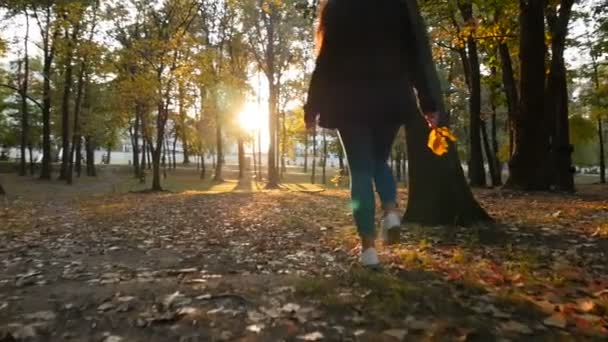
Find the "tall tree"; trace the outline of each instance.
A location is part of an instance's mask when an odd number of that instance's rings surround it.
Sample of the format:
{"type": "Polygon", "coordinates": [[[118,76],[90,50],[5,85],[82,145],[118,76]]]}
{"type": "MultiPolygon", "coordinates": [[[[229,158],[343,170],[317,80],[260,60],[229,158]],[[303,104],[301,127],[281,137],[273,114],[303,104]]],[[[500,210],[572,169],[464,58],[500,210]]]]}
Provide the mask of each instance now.
{"type": "MultiPolygon", "coordinates": [[[[478,222],[491,220],[489,216],[475,199],[468,185],[460,163],[455,144],[450,143],[449,150],[446,156],[440,157],[432,153],[427,147],[429,129],[421,115],[409,115],[406,127],[406,135],[409,160],[409,194],[407,210],[404,216],[405,221],[427,224],[461,224],[466,225],[478,222]]],[[[433,59],[425,24],[416,0],[406,1],[411,28],[418,39],[415,48],[417,57],[423,66],[423,71],[431,87],[432,94],[439,105],[443,123],[448,121],[447,114],[444,107],[441,87],[433,59]]],[[[417,113],[416,109],[412,108],[412,113],[417,113]]]]}
{"type": "Polygon", "coordinates": [[[268,87],[268,103],[270,140],[268,154],[268,188],[277,188],[279,183],[279,175],[277,165],[277,140],[279,124],[279,115],[278,110],[280,90],[284,80],[286,71],[294,61],[294,55],[304,48],[300,43],[301,39],[293,39],[297,37],[304,37],[308,33],[309,27],[308,22],[305,17],[298,9],[299,2],[295,0],[248,0],[243,2],[245,15],[244,22],[248,32],[251,51],[257,63],[258,68],[266,76],[268,87]]]}
{"type": "Polygon", "coordinates": [[[520,0],[520,70],[521,110],[514,119],[514,153],[509,164],[510,176],[506,184],[507,187],[525,190],[550,190],[550,181],[548,177],[549,135],[549,130],[545,121],[545,106],[544,102],[545,80],[545,4],[544,0],[520,0]]]}
{"type": "Polygon", "coordinates": [[[486,177],[483,158],[481,140],[481,130],[482,126],[481,117],[481,75],[478,48],[475,36],[476,23],[473,14],[473,4],[472,0],[458,0],[458,7],[467,27],[465,31],[466,45],[466,51],[462,49],[462,60],[466,73],[470,94],[469,98],[470,124],[469,128],[470,130],[469,142],[470,153],[468,167],[469,179],[472,186],[486,186],[486,177]]]}
{"type": "Polygon", "coordinates": [[[569,114],[569,96],[566,65],[564,59],[568,29],[574,0],[562,0],[557,3],[548,3],[546,16],[551,36],[551,64],[548,78],[546,103],[547,121],[551,124],[552,160],[553,164],[549,169],[553,173],[550,177],[557,190],[574,192],[574,173],[572,169],[572,158],[573,148],[570,143],[569,114]]]}
{"type": "Polygon", "coordinates": [[[51,108],[52,104],[51,83],[53,68],[53,62],[56,50],[56,41],[59,35],[60,31],[58,27],[55,23],[55,5],[53,1],[46,0],[39,2],[34,2],[32,6],[32,13],[37,23],[42,41],[43,67],[42,77],[43,81],[43,91],[42,118],[43,124],[42,161],[40,178],[46,180],[50,180],[52,171],[51,156],[51,108]]]}

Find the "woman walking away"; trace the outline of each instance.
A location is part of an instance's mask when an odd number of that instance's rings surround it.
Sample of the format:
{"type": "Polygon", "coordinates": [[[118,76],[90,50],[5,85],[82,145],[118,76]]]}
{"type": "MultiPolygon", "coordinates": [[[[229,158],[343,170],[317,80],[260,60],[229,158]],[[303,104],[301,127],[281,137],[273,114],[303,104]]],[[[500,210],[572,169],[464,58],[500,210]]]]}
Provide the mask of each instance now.
{"type": "Polygon", "coordinates": [[[433,103],[430,91],[415,52],[416,40],[409,22],[406,4],[400,0],[328,0],[322,5],[317,37],[317,60],[310,84],[305,111],[305,120],[309,130],[318,124],[324,128],[337,129],[351,170],[351,195],[353,215],[361,240],[361,262],[364,266],[373,268],[379,266],[376,247],[374,184],[381,200],[384,213],[381,226],[386,243],[397,243],[400,234],[401,216],[398,211],[396,183],[387,162],[396,134],[409,115],[418,115],[421,110],[430,124],[437,124],[437,105],[433,103]]]}

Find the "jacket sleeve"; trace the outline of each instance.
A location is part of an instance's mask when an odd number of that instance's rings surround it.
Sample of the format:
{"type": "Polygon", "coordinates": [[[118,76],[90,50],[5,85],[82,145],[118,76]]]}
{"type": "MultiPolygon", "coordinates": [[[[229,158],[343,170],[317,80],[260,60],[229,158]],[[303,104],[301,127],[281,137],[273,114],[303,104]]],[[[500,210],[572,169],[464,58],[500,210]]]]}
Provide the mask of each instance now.
{"type": "Polygon", "coordinates": [[[432,88],[430,77],[427,73],[430,67],[435,67],[427,65],[428,61],[423,58],[422,53],[427,47],[423,46],[426,43],[424,37],[419,37],[416,30],[413,25],[412,18],[413,13],[410,13],[410,9],[405,3],[405,1],[400,1],[403,5],[401,10],[402,16],[402,47],[406,57],[404,61],[405,65],[405,69],[409,76],[416,90],[419,103],[421,109],[424,113],[435,112],[439,110],[439,107],[432,88]]]}

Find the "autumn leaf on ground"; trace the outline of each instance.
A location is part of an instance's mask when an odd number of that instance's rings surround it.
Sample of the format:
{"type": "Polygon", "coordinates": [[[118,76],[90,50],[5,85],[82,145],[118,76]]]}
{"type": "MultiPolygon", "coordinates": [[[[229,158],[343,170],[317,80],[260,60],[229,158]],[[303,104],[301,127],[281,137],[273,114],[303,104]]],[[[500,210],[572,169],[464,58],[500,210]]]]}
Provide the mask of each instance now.
{"type": "Polygon", "coordinates": [[[455,143],[457,139],[451,131],[446,127],[436,127],[431,130],[429,137],[428,146],[436,155],[441,156],[447,153],[449,148],[448,139],[455,143]]]}

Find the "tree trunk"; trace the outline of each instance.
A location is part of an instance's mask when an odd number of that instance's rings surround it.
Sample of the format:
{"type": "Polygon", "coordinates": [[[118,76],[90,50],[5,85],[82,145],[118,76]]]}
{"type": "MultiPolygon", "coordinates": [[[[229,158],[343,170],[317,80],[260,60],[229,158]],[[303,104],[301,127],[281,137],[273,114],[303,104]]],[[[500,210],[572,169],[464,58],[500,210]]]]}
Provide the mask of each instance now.
{"type": "Polygon", "coordinates": [[[80,69],[78,77],[76,98],[74,106],[74,114],[73,131],[72,144],[69,156],[68,171],[67,169],[66,179],[68,184],[72,184],[73,182],[74,159],[76,152],[76,147],[81,139],[80,126],[80,118],[81,106],[83,95],[85,80],[85,63],[83,62],[80,69]]]}
{"type": "MultiPolygon", "coordinates": [[[[470,120],[470,138],[469,136],[470,152],[469,167],[468,172],[471,185],[477,187],[482,187],[486,186],[486,176],[481,141],[481,80],[480,65],[476,40],[472,33],[467,38],[466,43],[469,57],[463,60],[463,64],[468,63],[470,96],[469,100],[470,120]]],[[[463,18],[466,23],[474,28],[474,23],[472,2],[469,1],[459,2],[459,7],[463,18]]]]}
{"type": "Polygon", "coordinates": [[[486,157],[488,161],[489,170],[492,181],[492,186],[497,187],[501,185],[501,181],[499,176],[497,176],[496,165],[494,151],[490,144],[490,140],[488,135],[486,122],[483,119],[481,123],[482,140],[484,145],[484,149],[486,153],[486,157]]]}
{"type": "Polygon", "coordinates": [[[497,112],[496,105],[494,100],[492,100],[492,115],[491,128],[492,150],[493,162],[495,166],[495,174],[492,180],[494,186],[502,186],[502,165],[500,161],[499,154],[499,146],[497,133],[497,112]]]}
{"type": "Polygon", "coordinates": [[[135,107],[135,121],[133,127],[132,141],[133,157],[133,169],[135,177],[138,178],[140,175],[140,169],[139,152],[140,154],[139,145],[139,141],[140,137],[139,133],[140,129],[140,104],[138,103],[135,107]]]}
{"type": "Polygon", "coordinates": [[[598,128],[599,148],[600,156],[599,160],[600,168],[600,183],[605,184],[606,182],[606,168],[605,153],[604,142],[603,123],[601,118],[598,118],[598,128]]]}
{"type": "Polygon", "coordinates": [[[82,136],[79,136],[78,140],[76,142],[76,154],[75,159],[76,157],[75,164],[75,169],[77,177],[80,178],[82,173],[82,136]]]}
{"type": "Polygon", "coordinates": [[[278,114],[277,112],[278,90],[274,82],[275,82],[274,77],[270,77],[269,82],[269,111],[270,115],[269,120],[270,141],[268,153],[268,179],[266,187],[269,189],[273,189],[278,188],[279,180],[279,176],[277,170],[276,154],[277,150],[277,136],[276,134],[277,130],[278,114]]]}
{"type": "Polygon", "coordinates": [[[147,146],[147,156],[148,164],[147,166],[148,170],[152,170],[153,166],[153,150],[154,146],[153,144],[149,139],[147,146]]]}
{"type": "Polygon", "coordinates": [[[106,147],[106,165],[110,165],[111,163],[112,143],[108,143],[106,147]]]}
{"type": "Polygon", "coordinates": [[[568,100],[569,102],[567,72],[564,57],[565,45],[568,32],[568,25],[574,0],[565,0],[560,3],[559,16],[551,6],[547,11],[547,22],[552,33],[551,48],[551,64],[547,89],[546,114],[548,122],[553,122],[552,131],[552,161],[553,167],[548,168],[550,173],[549,177],[553,182],[557,191],[574,192],[574,174],[572,170],[572,154],[574,150],[570,142],[568,100]]]}
{"type": "Polygon", "coordinates": [[[215,166],[215,170],[214,181],[217,182],[223,182],[222,172],[223,160],[223,153],[222,130],[222,125],[220,119],[219,110],[216,109],[216,150],[217,154],[215,166]]]}
{"type": "Polygon", "coordinates": [[[521,31],[520,35],[521,95],[521,109],[514,121],[514,153],[509,164],[510,176],[506,184],[507,188],[525,190],[537,190],[542,191],[550,189],[550,183],[547,176],[548,158],[550,152],[548,127],[546,127],[544,107],[545,71],[545,51],[544,0],[520,0],[520,19],[521,31]]]}
{"type": "Polygon", "coordinates": [[[257,179],[258,175],[258,166],[256,150],[256,145],[255,138],[253,138],[251,143],[252,149],[253,170],[253,174],[255,179],[257,179]]]}
{"type": "Polygon", "coordinates": [[[163,179],[167,179],[167,164],[171,165],[171,159],[170,155],[166,156],[170,153],[169,148],[168,138],[166,136],[163,140],[162,149],[162,159],[163,175],[163,179]],[[169,159],[168,164],[167,162],[167,158],[169,159]]]}
{"type": "Polygon", "coordinates": [[[203,180],[206,178],[206,164],[204,151],[201,155],[201,166],[200,179],[203,180]]]}
{"type": "Polygon", "coordinates": [[[19,173],[20,176],[25,176],[27,172],[26,150],[27,146],[31,145],[30,141],[29,124],[29,112],[28,108],[27,97],[29,82],[29,54],[28,50],[29,42],[29,17],[27,7],[25,7],[25,17],[26,23],[24,45],[24,56],[21,89],[20,88],[21,96],[21,149],[21,153],[19,173]]]}
{"type": "Polygon", "coordinates": [[[179,136],[178,132],[181,133],[182,146],[183,152],[183,164],[186,165],[190,164],[190,156],[188,142],[187,131],[186,127],[187,115],[184,106],[185,97],[183,84],[181,82],[178,88],[179,96],[179,107],[180,129],[176,131],[176,139],[178,135],[179,136]]]}
{"type": "Polygon", "coordinates": [[[86,168],[87,176],[92,177],[96,177],[95,158],[95,147],[93,142],[92,137],[88,136],[85,138],[86,160],[86,168]]]}
{"type": "Polygon", "coordinates": [[[238,153],[239,173],[239,179],[243,179],[245,177],[246,167],[245,162],[246,164],[245,155],[245,150],[244,141],[242,137],[238,137],[237,139],[238,149],[238,153]]]}
{"type": "Polygon", "coordinates": [[[51,18],[51,10],[50,5],[47,5],[46,12],[46,25],[44,30],[41,28],[43,40],[43,73],[42,77],[43,81],[43,103],[42,118],[43,124],[42,161],[40,179],[45,180],[50,180],[52,172],[51,139],[51,105],[52,107],[51,90],[52,68],[55,52],[55,42],[58,31],[55,29],[52,39],[50,34],[51,18]]]}
{"type": "MultiPolygon", "coordinates": [[[[448,154],[442,157],[437,156],[427,147],[429,131],[425,121],[416,108],[412,108],[407,119],[406,133],[408,157],[413,161],[409,165],[409,195],[408,204],[404,219],[406,221],[432,225],[451,224],[465,225],[492,220],[482,207],[477,203],[468,185],[458,157],[456,145],[450,142],[448,154]]],[[[415,49],[422,66],[426,78],[441,114],[446,115],[439,78],[436,71],[424,21],[421,15],[416,1],[407,1],[409,22],[414,35],[418,38],[415,49]]],[[[448,122],[447,118],[443,117],[439,121],[448,122]]]]}
{"type": "MultiPolygon", "coordinates": [[[[175,132],[175,135],[173,143],[172,150],[173,163],[172,167],[174,170],[177,169],[176,155],[177,155],[176,151],[178,136],[177,132],[175,132]]],[[[189,162],[188,163],[189,165],[189,162]]]]}
{"type": "Polygon", "coordinates": [[[2,196],[6,195],[6,193],[1,183],[0,186],[0,196],[2,196]]]}
{"type": "Polygon", "coordinates": [[[140,172],[138,175],[141,179],[141,175],[144,174],[147,166],[147,140],[142,130],[142,154],[141,159],[140,172]]]}
{"type": "Polygon", "coordinates": [[[31,141],[30,141],[28,145],[29,157],[30,175],[33,176],[34,176],[35,172],[35,164],[33,156],[33,147],[31,141]]]}
{"type": "Polygon", "coordinates": [[[152,156],[152,169],[153,173],[152,186],[151,191],[162,191],[161,180],[161,160],[163,145],[165,138],[165,120],[163,120],[165,115],[164,110],[165,110],[164,99],[163,102],[158,104],[157,112],[156,143],[154,147],[150,144],[152,156]]]}
{"type": "Polygon", "coordinates": [[[61,167],[59,179],[62,180],[68,180],[68,172],[71,154],[70,145],[70,112],[69,108],[70,104],[70,99],[72,91],[72,83],[73,67],[72,63],[74,51],[76,41],[79,29],[75,26],[72,30],[71,38],[66,29],[65,39],[68,39],[67,54],[65,64],[64,87],[61,108],[61,120],[62,150],[61,167]]]}
{"type": "Polygon", "coordinates": [[[506,43],[501,43],[499,46],[499,53],[501,61],[502,76],[505,95],[507,100],[508,120],[507,128],[508,126],[509,145],[510,157],[512,156],[514,149],[514,119],[519,116],[519,97],[513,69],[511,55],[508,47],[506,43]]]}

